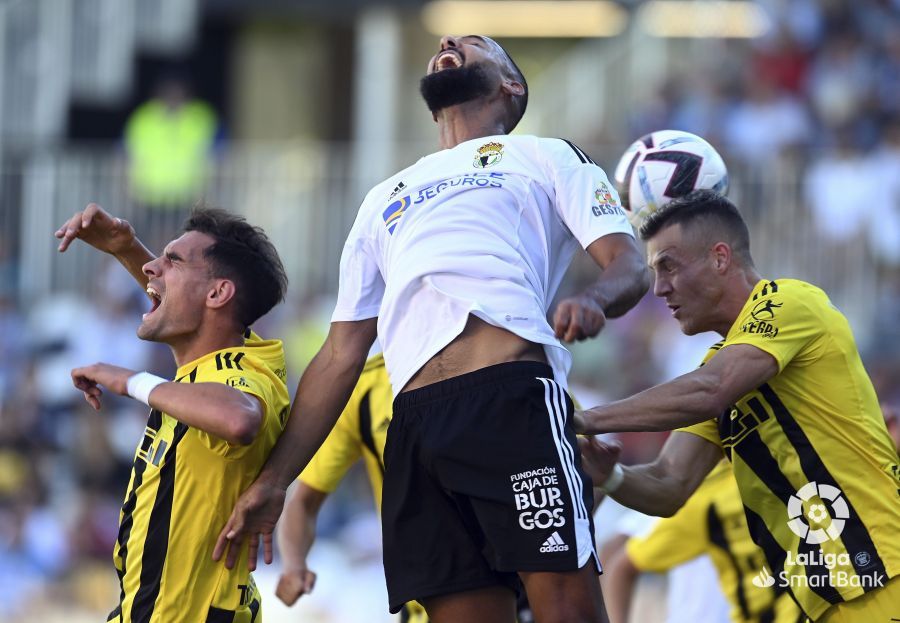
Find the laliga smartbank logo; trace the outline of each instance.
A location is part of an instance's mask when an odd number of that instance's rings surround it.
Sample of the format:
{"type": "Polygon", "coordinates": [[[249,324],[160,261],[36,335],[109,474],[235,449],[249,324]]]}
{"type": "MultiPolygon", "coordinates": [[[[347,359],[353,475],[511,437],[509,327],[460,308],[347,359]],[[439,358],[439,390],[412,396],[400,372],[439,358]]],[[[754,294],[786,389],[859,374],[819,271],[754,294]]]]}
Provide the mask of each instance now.
{"type": "Polygon", "coordinates": [[[840,489],[826,484],[817,485],[813,480],[800,488],[795,495],[790,496],[787,507],[789,520],[788,525],[792,532],[803,539],[809,544],[818,544],[831,540],[837,540],[842,532],[849,515],[849,509],[840,489]],[[829,513],[828,505],[832,509],[829,513]]]}
{"type": "Polygon", "coordinates": [[[754,585],[760,588],[765,588],[772,587],[776,581],[774,577],[768,571],[764,566],[758,575],[753,577],[752,582],[754,585]]]}
{"type": "MultiPolygon", "coordinates": [[[[788,588],[849,587],[876,588],[884,585],[886,576],[877,570],[864,573],[856,571],[869,566],[872,561],[871,553],[864,551],[856,552],[851,560],[851,553],[823,552],[821,547],[806,551],[787,551],[783,570],[775,576],[765,567],[750,581],[759,588],[769,588],[777,583],[779,587],[788,588]]],[[[834,486],[809,482],[789,498],[787,507],[788,517],[787,524],[791,531],[811,546],[838,540],[849,517],[849,507],[840,490],[834,486]]]]}

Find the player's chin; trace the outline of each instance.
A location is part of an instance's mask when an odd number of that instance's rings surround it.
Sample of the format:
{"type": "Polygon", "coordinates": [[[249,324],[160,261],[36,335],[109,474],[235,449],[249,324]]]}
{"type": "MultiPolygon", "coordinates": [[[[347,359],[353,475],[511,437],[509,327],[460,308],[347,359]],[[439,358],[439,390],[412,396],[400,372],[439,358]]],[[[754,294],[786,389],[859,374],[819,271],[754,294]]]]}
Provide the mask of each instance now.
{"type": "Polygon", "coordinates": [[[159,329],[150,322],[145,319],[139,326],[136,332],[138,338],[147,341],[159,341],[159,329]]]}

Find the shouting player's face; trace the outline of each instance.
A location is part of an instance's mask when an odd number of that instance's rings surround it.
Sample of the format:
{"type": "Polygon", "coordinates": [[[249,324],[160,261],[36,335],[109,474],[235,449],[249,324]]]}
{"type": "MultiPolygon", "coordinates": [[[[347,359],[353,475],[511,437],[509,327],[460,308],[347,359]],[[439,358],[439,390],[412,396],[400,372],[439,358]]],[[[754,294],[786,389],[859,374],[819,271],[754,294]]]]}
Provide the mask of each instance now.
{"type": "Polygon", "coordinates": [[[204,318],[207,297],[214,283],[210,267],[202,252],[214,242],[212,236],[191,230],[168,244],[161,256],[144,265],[143,272],[149,279],[147,291],[152,301],[152,309],[144,315],[137,333],[141,339],[165,343],[173,346],[190,340],[195,336],[204,318]]]}
{"type": "Polygon", "coordinates": [[[429,109],[433,113],[448,107],[490,95],[498,90],[502,81],[506,64],[505,53],[492,39],[472,35],[460,37],[446,36],[441,39],[439,52],[429,60],[426,74],[420,82],[420,92],[429,109]]]}
{"type": "Polygon", "coordinates": [[[647,246],[650,267],[655,270],[654,294],[665,299],[668,307],[686,335],[692,335],[717,328],[722,324],[720,303],[724,293],[714,257],[709,248],[684,233],[680,224],[666,227],[648,241],[647,246]]]}

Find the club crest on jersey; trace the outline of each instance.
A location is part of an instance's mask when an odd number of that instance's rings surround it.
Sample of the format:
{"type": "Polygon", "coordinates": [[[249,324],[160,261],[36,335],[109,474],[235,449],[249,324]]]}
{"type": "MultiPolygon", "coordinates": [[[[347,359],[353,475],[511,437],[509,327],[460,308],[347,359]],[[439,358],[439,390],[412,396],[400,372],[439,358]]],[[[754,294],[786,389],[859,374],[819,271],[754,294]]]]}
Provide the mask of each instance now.
{"type": "Polygon", "coordinates": [[[394,230],[403,214],[410,205],[410,197],[407,195],[393,202],[387,207],[383,213],[383,219],[388,230],[389,234],[393,234],[394,230]]]}
{"type": "Polygon", "coordinates": [[[595,216],[608,215],[624,215],[618,204],[616,196],[610,190],[608,186],[605,182],[600,182],[600,186],[595,189],[595,199],[599,205],[592,206],[592,211],[595,216]]]}
{"type": "Polygon", "coordinates": [[[489,142],[478,148],[473,164],[477,168],[486,168],[495,165],[502,159],[503,153],[503,144],[495,142],[489,142]]]}

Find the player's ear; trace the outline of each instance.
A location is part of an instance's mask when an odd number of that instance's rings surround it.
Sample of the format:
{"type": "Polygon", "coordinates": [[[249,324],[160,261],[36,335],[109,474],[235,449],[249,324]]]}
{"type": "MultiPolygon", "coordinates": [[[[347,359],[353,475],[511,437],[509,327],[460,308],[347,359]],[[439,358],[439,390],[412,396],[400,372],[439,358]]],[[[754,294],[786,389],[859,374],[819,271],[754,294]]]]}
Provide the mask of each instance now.
{"type": "Polygon", "coordinates": [[[511,96],[520,96],[525,94],[525,88],[523,84],[510,78],[505,78],[501,84],[501,90],[505,93],[511,96]]]}
{"type": "Polygon", "coordinates": [[[711,249],[712,258],[715,269],[720,273],[724,272],[731,265],[732,259],[732,251],[729,245],[724,242],[718,242],[711,249]]]}
{"type": "Polygon", "coordinates": [[[213,281],[212,286],[209,290],[206,299],[206,303],[207,307],[215,309],[221,308],[233,299],[236,293],[235,285],[233,281],[226,279],[217,279],[213,281]]]}

